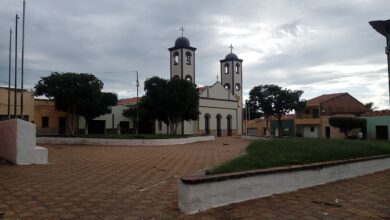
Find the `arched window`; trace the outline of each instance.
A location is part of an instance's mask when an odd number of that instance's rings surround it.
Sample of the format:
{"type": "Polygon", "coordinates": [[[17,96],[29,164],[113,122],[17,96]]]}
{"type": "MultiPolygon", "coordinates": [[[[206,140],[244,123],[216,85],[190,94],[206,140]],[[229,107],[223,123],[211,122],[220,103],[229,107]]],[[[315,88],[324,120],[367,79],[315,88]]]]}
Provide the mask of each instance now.
{"type": "Polygon", "coordinates": [[[226,63],[224,66],[224,72],[225,74],[229,74],[229,64],[226,63]]]}
{"type": "Polygon", "coordinates": [[[174,64],[174,65],[178,65],[179,63],[179,53],[178,52],[174,52],[173,56],[174,64]]]}
{"type": "Polygon", "coordinates": [[[210,134],[210,114],[206,113],[204,116],[205,120],[205,134],[208,135],[210,134]]]}
{"type": "Polygon", "coordinates": [[[230,90],[230,84],[228,83],[227,82],[224,86],[225,89],[230,90]]]}
{"type": "Polygon", "coordinates": [[[185,81],[186,80],[190,82],[192,82],[192,77],[190,75],[186,75],[185,77],[185,81]]]}
{"type": "Polygon", "coordinates": [[[238,74],[240,73],[240,64],[237,63],[235,66],[235,73],[238,74]]]}
{"type": "Polygon", "coordinates": [[[187,51],[186,54],[186,63],[187,65],[191,65],[191,61],[192,55],[191,53],[187,51]]]}
{"type": "Polygon", "coordinates": [[[235,85],[235,89],[236,91],[240,91],[241,87],[239,83],[236,83],[235,85]]]}
{"type": "Polygon", "coordinates": [[[178,75],[176,75],[172,78],[176,79],[180,79],[178,75]]]}

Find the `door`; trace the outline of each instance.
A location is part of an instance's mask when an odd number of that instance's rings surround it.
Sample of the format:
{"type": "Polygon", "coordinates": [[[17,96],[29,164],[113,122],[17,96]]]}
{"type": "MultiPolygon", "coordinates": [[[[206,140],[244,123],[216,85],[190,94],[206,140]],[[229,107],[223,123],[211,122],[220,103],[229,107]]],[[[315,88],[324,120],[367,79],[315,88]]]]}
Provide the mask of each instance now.
{"type": "Polygon", "coordinates": [[[376,139],[387,140],[388,140],[388,126],[376,126],[376,139]]]}
{"type": "Polygon", "coordinates": [[[232,136],[232,126],[231,125],[232,117],[233,116],[229,115],[227,117],[227,134],[228,136],[232,136]]]}
{"type": "Polygon", "coordinates": [[[105,132],[105,120],[93,120],[89,121],[88,125],[88,129],[90,134],[104,134],[105,132]]]}
{"type": "Polygon", "coordinates": [[[63,134],[67,133],[66,132],[66,118],[64,117],[59,117],[59,129],[58,131],[60,135],[63,134]]]}
{"type": "Polygon", "coordinates": [[[222,117],[219,113],[216,117],[217,121],[217,136],[221,136],[221,119],[222,117]]]}
{"type": "Polygon", "coordinates": [[[330,138],[330,128],[331,127],[327,126],[325,128],[325,134],[326,138],[330,138]]]}
{"type": "Polygon", "coordinates": [[[205,133],[206,135],[210,135],[210,116],[209,114],[205,114],[205,133]]]}

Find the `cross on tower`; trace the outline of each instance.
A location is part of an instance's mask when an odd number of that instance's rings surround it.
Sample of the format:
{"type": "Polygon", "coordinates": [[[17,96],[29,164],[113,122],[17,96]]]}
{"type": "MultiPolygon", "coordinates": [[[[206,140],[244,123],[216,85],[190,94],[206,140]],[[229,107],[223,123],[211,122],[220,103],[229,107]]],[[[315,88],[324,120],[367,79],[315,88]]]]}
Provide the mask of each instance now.
{"type": "Polygon", "coordinates": [[[230,48],[232,54],[232,52],[233,48],[232,43],[229,48],[230,48]]]}
{"type": "Polygon", "coordinates": [[[182,38],[184,34],[184,32],[185,30],[183,26],[180,28],[180,30],[182,33],[182,38]]]}

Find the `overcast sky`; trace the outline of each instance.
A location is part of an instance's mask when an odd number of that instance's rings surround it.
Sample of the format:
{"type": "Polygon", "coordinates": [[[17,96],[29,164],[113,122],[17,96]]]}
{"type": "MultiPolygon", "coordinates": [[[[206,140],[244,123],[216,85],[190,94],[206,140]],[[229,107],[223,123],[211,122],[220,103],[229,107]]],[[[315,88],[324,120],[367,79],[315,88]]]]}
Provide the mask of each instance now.
{"type": "MultiPolygon", "coordinates": [[[[180,27],[184,26],[185,30],[184,34],[196,49],[196,80],[198,85],[210,85],[214,83],[219,72],[219,60],[224,58],[229,51],[229,45],[233,44],[235,53],[243,60],[243,85],[245,99],[252,87],[262,84],[275,84],[292,89],[304,90],[303,99],[310,99],[322,94],[348,92],[363,103],[372,102],[380,109],[389,108],[387,68],[386,57],[384,53],[385,38],[371,28],[367,21],[390,19],[390,6],[388,0],[362,0],[338,1],[332,0],[292,1],[266,0],[240,1],[227,0],[191,1],[168,0],[162,1],[52,0],[27,0],[26,13],[25,50],[25,86],[30,88],[43,76],[49,75],[51,71],[93,73],[104,81],[106,91],[116,91],[121,98],[135,96],[135,74],[131,70],[138,70],[141,84],[145,79],[155,75],[165,78],[169,78],[169,53],[168,48],[173,46],[175,39],[180,36],[180,27]]],[[[8,60],[9,28],[14,29],[15,13],[22,15],[22,0],[0,0],[0,86],[8,85],[8,60]]],[[[17,34],[21,37],[21,28],[17,34]]],[[[17,46],[21,49],[21,40],[17,46]]],[[[142,86],[139,93],[143,93],[142,86]]]]}

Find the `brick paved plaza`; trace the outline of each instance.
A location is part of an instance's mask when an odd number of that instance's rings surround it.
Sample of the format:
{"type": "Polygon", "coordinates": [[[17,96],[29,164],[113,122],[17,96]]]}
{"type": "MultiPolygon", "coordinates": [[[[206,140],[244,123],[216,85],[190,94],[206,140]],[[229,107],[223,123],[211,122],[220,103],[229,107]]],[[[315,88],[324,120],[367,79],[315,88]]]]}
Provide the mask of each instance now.
{"type": "Polygon", "coordinates": [[[277,195],[218,208],[193,215],[182,214],[177,208],[177,186],[180,177],[219,163],[239,155],[248,142],[235,138],[222,138],[215,141],[183,145],[143,147],[99,146],[44,146],[49,148],[49,165],[19,166],[0,164],[0,212],[4,219],[160,219],[304,219],[390,219],[390,170],[284,194],[277,195]],[[334,199],[338,199],[337,205],[334,199]]]}

